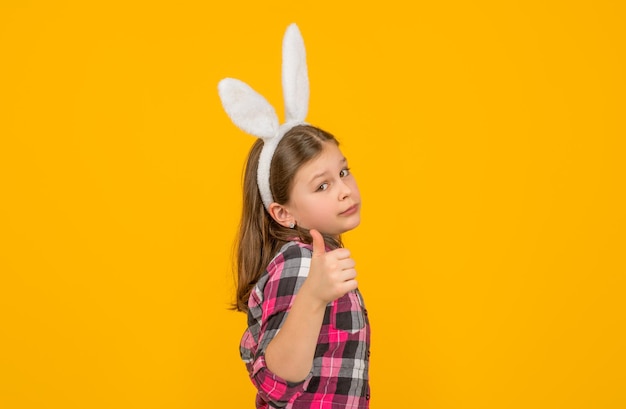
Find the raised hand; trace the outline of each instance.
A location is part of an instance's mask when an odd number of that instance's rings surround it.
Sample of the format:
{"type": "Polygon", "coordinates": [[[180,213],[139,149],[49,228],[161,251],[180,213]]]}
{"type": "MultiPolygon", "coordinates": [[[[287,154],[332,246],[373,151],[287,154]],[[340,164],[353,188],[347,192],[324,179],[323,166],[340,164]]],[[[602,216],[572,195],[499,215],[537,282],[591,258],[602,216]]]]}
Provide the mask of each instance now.
{"type": "Polygon", "coordinates": [[[316,229],[309,230],[313,240],[313,251],[310,269],[308,277],[303,285],[302,290],[308,291],[310,295],[324,304],[324,305],[329,303],[349,292],[357,288],[355,262],[350,256],[349,250],[341,248],[326,252],[324,240],[321,234],[316,229]]]}

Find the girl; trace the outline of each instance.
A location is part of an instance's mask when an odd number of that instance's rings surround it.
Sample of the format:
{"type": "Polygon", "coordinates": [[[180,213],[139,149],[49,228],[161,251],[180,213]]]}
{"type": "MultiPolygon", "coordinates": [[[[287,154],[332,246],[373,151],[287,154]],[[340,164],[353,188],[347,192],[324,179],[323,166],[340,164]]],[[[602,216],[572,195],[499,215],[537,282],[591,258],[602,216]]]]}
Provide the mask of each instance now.
{"type": "Polygon", "coordinates": [[[308,108],[309,86],[303,42],[297,26],[290,25],[283,40],[283,89],[287,119],[280,127],[273,107],[260,95],[243,82],[228,78],[220,81],[219,92],[224,108],[235,124],[245,131],[259,137],[249,154],[244,173],[243,209],[237,246],[237,299],[234,308],[248,314],[248,325],[240,344],[241,356],[258,391],[256,401],[257,408],[327,409],[369,408],[368,360],[370,335],[367,315],[356,281],[355,263],[348,250],[342,247],[341,234],[359,226],[361,200],[356,182],[334,136],[304,122],[308,108]]]}
{"type": "Polygon", "coordinates": [[[369,397],[368,372],[369,348],[369,324],[361,296],[357,288],[355,263],[347,249],[341,247],[340,234],[356,227],[360,221],[360,197],[356,182],[333,136],[312,126],[297,126],[286,133],[275,151],[270,170],[270,187],[275,200],[266,211],[261,200],[256,180],[259,157],[263,142],[259,140],[251,149],[244,174],[244,200],[237,254],[238,283],[237,296],[237,309],[248,313],[248,327],[241,341],[241,356],[258,391],[256,402],[258,408],[367,408],[369,397]]]}

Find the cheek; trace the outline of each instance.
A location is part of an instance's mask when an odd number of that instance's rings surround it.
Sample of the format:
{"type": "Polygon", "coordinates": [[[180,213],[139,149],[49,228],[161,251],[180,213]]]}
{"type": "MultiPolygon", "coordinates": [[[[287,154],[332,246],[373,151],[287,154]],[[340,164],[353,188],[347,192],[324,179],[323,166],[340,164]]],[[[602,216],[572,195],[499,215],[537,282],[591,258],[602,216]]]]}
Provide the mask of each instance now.
{"type": "Polygon", "coordinates": [[[324,220],[333,210],[333,204],[327,200],[324,200],[320,195],[320,197],[307,203],[307,215],[311,218],[317,220],[324,220]]]}
{"type": "Polygon", "coordinates": [[[324,205],[315,195],[311,195],[305,193],[300,196],[298,200],[294,200],[293,203],[294,205],[292,209],[294,213],[299,220],[306,220],[312,217],[316,217],[317,214],[322,212],[324,205]]]}

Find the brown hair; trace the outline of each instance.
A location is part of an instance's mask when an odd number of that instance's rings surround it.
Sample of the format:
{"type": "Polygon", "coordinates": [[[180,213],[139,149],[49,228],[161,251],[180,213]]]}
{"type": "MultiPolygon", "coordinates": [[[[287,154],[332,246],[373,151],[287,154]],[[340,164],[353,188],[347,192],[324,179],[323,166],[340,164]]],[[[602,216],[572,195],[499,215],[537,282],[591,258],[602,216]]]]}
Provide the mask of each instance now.
{"type": "MultiPolygon", "coordinates": [[[[312,241],[308,230],[298,227],[291,229],[284,227],[275,221],[265,209],[261,199],[257,183],[257,171],[259,158],[264,142],[259,138],[250,149],[243,176],[243,206],[236,246],[235,274],[237,290],[233,310],[248,312],[248,299],[254,286],[265,270],[269,263],[284,244],[296,237],[309,245],[312,241]]],[[[298,125],[287,132],[278,144],[270,165],[270,189],[275,203],[284,204],[289,202],[295,175],[301,166],[318,156],[322,151],[324,142],[338,143],[334,136],[318,128],[308,125],[298,125]]],[[[324,236],[327,245],[333,248],[342,246],[341,239],[324,236]]]]}

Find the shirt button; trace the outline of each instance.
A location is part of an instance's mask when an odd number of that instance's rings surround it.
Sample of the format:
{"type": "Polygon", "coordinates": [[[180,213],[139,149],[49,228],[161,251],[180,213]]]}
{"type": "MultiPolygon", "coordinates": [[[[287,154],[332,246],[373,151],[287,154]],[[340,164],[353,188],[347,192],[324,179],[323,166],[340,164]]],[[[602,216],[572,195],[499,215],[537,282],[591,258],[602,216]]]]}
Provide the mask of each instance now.
{"type": "Polygon", "coordinates": [[[370,398],[370,394],[368,394],[370,393],[366,394],[366,400],[369,400],[370,398]]]}
{"type": "Polygon", "coordinates": [[[370,358],[370,350],[368,350],[367,353],[367,358],[370,358]]]}
{"type": "Polygon", "coordinates": [[[368,314],[367,310],[365,309],[364,308],[363,312],[366,317],[368,314]]]}

